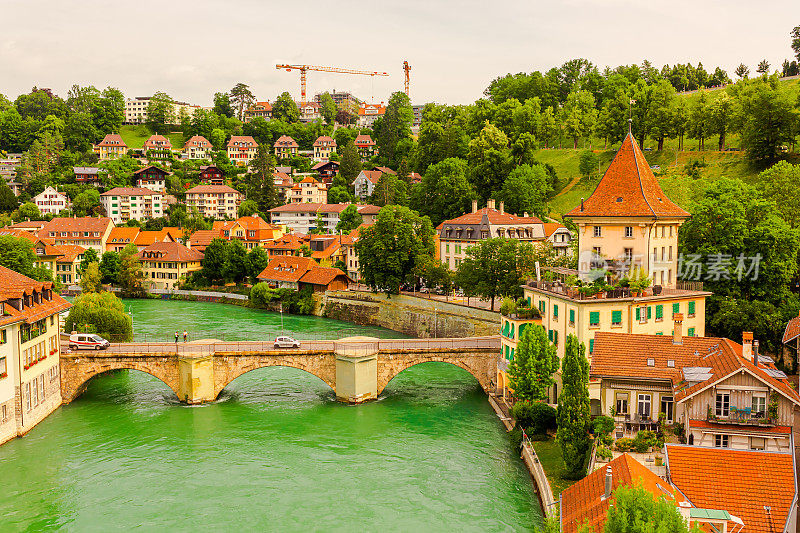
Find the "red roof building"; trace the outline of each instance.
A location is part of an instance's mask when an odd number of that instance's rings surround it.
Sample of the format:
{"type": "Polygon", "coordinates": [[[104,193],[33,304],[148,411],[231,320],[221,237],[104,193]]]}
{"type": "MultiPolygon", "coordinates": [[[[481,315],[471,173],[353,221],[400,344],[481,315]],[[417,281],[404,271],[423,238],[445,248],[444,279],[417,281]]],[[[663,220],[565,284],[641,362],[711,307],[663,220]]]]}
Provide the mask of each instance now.
{"type": "Polygon", "coordinates": [[[205,159],[210,158],[213,147],[211,143],[204,137],[199,135],[194,135],[184,144],[183,151],[184,155],[189,159],[205,159]]]}
{"type": "Polygon", "coordinates": [[[232,136],[227,145],[227,155],[231,162],[240,166],[247,166],[256,157],[257,153],[258,145],[252,136],[232,136]]]}
{"type": "Polygon", "coordinates": [[[291,137],[283,135],[277,139],[273,146],[276,158],[280,159],[284,159],[296,156],[299,148],[298,143],[291,137]]]}

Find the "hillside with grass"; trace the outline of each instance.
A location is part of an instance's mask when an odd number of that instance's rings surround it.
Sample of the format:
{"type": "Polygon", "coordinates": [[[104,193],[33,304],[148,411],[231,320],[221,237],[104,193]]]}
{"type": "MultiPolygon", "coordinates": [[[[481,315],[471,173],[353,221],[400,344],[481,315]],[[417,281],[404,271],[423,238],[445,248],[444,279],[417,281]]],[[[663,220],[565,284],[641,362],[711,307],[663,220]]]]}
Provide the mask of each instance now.
{"type": "MultiPolygon", "coordinates": [[[[141,149],[144,143],[153,133],[144,125],[121,125],[119,133],[129,148],[136,149],[141,149]]],[[[165,135],[170,141],[175,149],[179,149],[183,147],[184,143],[184,136],[182,132],[172,132],[165,135]]]]}

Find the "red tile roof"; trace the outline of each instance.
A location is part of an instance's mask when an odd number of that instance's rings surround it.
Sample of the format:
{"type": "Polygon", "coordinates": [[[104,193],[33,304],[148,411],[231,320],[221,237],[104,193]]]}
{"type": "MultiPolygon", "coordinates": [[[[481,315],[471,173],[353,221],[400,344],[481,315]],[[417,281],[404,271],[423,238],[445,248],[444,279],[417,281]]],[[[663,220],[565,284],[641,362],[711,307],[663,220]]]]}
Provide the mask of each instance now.
{"type": "Polygon", "coordinates": [[[336,148],[336,141],[332,138],[328,136],[319,136],[312,145],[316,147],[327,146],[334,148],[336,148]]]}
{"type": "Polygon", "coordinates": [[[787,324],[783,337],[782,342],[785,344],[797,338],[800,334],[800,317],[793,317],[787,324]]]}
{"type": "Polygon", "coordinates": [[[152,171],[154,171],[164,176],[168,175],[172,175],[172,173],[154,165],[150,165],[138,170],[133,173],[134,178],[141,180],[147,180],[148,178],[139,176],[140,174],[149,173],[152,171]]]}
{"type": "Polygon", "coordinates": [[[127,147],[127,145],[119,134],[107,134],[101,142],[96,145],[99,146],[122,146],[127,147]]]}
{"type": "Polygon", "coordinates": [[[102,238],[109,227],[113,227],[113,223],[111,219],[107,217],[99,217],[59,218],[57,217],[48,222],[39,232],[40,238],[50,238],[50,232],[56,232],[57,234],[51,238],[63,238],[98,239],[102,238]],[[84,237],[82,232],[99,233],[99,236],[90,235],[89,237],[84,237]],[[61,237],[60,232],[67,232],[70,234],[65,237],[61,237]],[[72,232],[78,232],[81,234],[76,237],[72,236],[72,232]]]}
{"type": "Polygon", "coordinates": [[[338,277],[343,277],[345,281],[350,281],[346,274],[337,268],[323,267],[313,267],[300,278],[300,283],[305,283],[313,285],[328,286],[338,277]]]}
{"type": "Polygon", "coordinates": [[[483,220],[485,214],[490,224],[542,224],[541,220],[536,217],[522,217],[508,213],[502,213],[497,209],[485,207],[474,213],[468,213],[454,219],[444,221],[443,224],[480,224],[483,220]]]}
{"type": "Polygon", "coordinates": [[[377,144],[372,139],[370,135],[364,134],[358,134],[353,143],[358,147],[367,147],[374,146],[377,144]]]}
{"type": "Polygon", "coordinates": [[[255,140],[252,136],[232,136],[228,142],[226,147],[231,148],[246,149],[253,148],[259,147],[255,140]]]}
{"type": "Polygon", "coordinates": [[[162,196],[162,193],[154,191],[150,189],[139,187],[116,187],[99,195],[102,196],[162,196]]]}
{"type": "Polygon", "coordinates": [[[190,236],[189,241],[192,248],[198,247],[203,248],[207,247],[214,238],[221,238],[221,232],[218,230],[200,230],[196,231],[190,236]]]}
{"type": "Polygon", "coordinates": [[[783,453],[688,446],[667,444],[666,448],[667,466],[670,480],[694,506],[699,508],[724,510],[741,519],[745,525],[743,531],[750,533],[773,533],[783,531],[791,505],[796,493],[794,474],[793,456],[789,453],[783,453]],[[764,507],[770,507],[769,513],[764,507]]]}
{"type": "Polygon", "coordinates": [[[186,191],[187,194],[213,194],[232,193],[241,194],[240,192],[233,188],[226,185],[201,184],[194,187],[186,191]]]}
{"type": "Polygon", "coordinates": [[[41,282],[34,280],[0,265],[0,299],[4,300],[21,298],[25,295],[31,295],[34,291],[41,292],[45,289],[50,290],[51,299],[41,298],[40,303],[36,303],[32,300],[19,311],[10,304],[4,306],[5,315],[0,318],[0,325],[23,321],[31,323],[68,309],[72,305],[52,290],[52,282],[41,282]]]}
{"type": "Polygon", "coordinates": [[[579,206],[568,212],[565,216],[576,218],[583,217],[637,217],[660,218],[688,218],[689,213],[677,206],[665,195],[633,136],[629,133],[592,195],[579,206]]]}
{"type": "MultiPolygon", "coordinates": [[[[688,427],[694,428],[702,428],[711,429],[717,432],[724,432],[731,431],[737,433],[747,432],[747,426],[735,426],[696,419],[691,419],[688,427]]],[[[789,435],[793,429],[788,426],[777,426],[771,427],[758,425],[760,426],[753,426],[753,430],[757,432],[758,434],[767,433],[779,435],[789,435]]]]}
{"type": "Polygon", "coordinates": [[[163,228],[162,230],[140,231],[136,236],[133,243],[138,247],[146,247],[158,242],[169,241],[176,241],[180,238],[182,234],[179,228],[163,228]]]}
{"type": "Polygon", "coordinates": [[[392,175],[396,175],[396,172],[390,168],[385,166],[373,166],[371,170],[375,171],[379,171],[386,174],[392,175]]]}
{"type": "Polygon", "coordinates": [[[184,145],[184,149],[187,149],[191,147],[206,148],[210,148],[211,144],[205,137],[198,135],[193,135],[184,145]]]}
{"type": "Polygon", "coordinates": [[[563,533],[577,533],[585,523],[590,527],[589,531],[602,531],[609,506],[614,500],[614,493],[619,487],[639,484],[653,494],[654,498],[664,497],[678,502],[685,501],[672,487],[628,454],[626,453],[611,461],[605,468],[597,469],[561,493],[561,521],[563,533]],[[612,496],[604,500],[606,468],[612,469],[612,496]]]}
{"type": "Polygon", "coordinates": [[[85,248],[81,246],[75,245],[55,245],[55,249],[59,252],[60,257],[58,257],[56,261],[59,263],[71,263],[75,261],[79,256],[85,252],[85,248]]]}
{"type": "Polygon", "coordinates": [[[139,259],[146,259],[155,258],[165,261],[188,262],[195,262],[202,261],[203,257],[202,253],[196,250],[191,249],[177,242],[155,242],[138,253],[139,259]]]}
{"type": "Polygon", "coordinates": [[[172,147],[171,141],[167,138],[161,135],[155,134],[157,135],[153,135],[146,140],[143,145],[143,149],[153,148],[154,149],[171,149],[172,147]]]}
{"type": "Polygon", "coordinates": [[[359,175],[363,174],[368,180],[374,184],[377,184],[383,172],[379,170],[363,170],[359,175]]]}
{"type": "Polygon", "coordinates": [[[277,139],[273,146],[277,148],[279,147],[284,148],[299,148],[299,146],[295,140],[291,137],[283,135],[277,139]]]}
{"type": "Polygon", "coordinates": [[[112,229],[107,240],[107,244],[123,244],[132,243],[141,230],[137,227],[128,227],[120,226],[112,228],[112,229]]]}
{"type": "Polygon", "coordinates": [[[307,272],[318,265],[313,259],[305,257],[285,256],[282,256],[271,259],[268,265],[257,277],[259,280],[270,281],[284,281],[297,283],[307,272]]]}

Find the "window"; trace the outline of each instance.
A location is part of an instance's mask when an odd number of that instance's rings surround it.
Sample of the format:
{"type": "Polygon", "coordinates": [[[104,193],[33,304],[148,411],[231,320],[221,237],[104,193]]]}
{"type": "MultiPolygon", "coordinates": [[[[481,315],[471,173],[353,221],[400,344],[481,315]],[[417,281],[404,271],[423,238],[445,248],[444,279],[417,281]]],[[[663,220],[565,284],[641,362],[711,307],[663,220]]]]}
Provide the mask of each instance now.
{"type": "Polygon", "coordinates": [[[715,447],[720,448],[729,448],[729,435],[715,434],[714,439],[715,447]]]}
{"type": "Polygon", "coordinates": [[[616,393],[616,413],[620,415],[628,414],[628,393],[616,393]]]}
{"type": "Polygon", "coordinates": [[[602,237],[602,230],[601,226],[594,226],[593,229],[593,236],[598,238],[601,237],[602,237]]]}
{"type": "Polygon", "coordinates": [[[762,418],[766,412],[766,395],[755,395],[752,397],[751,412],[753,417],[758,418],[762,418]]]}
{"type": "Polygon", "coordinates": [[[647,366],[653,367],[655,364],[654,358],[648,358],[647,361],[647,366]]]}
{"type": "Polygon", "coordinates": [[[572,308],[569,312],[569,322],[571,326],[574,326],[575,322],[575,310],[573,309],[572,308]]]}
{"type": "Polygon", "coordinates": [[[601,256],[601,248],[599,247],[593,247],[593,254],[597,256],[601,256]]]}
{"type": "Polygon", "coordinates": [[[633,227],[631,226],[626,226],[624,229],[624,237],[627,238],[633,238],[633,227]]]}
{"type": "Polygon", "coordinates": [[[656,320],[659,321],[663,320],[663,305],[658,304],[660,305],[656,305],[656,320]]]}
{"type": "Polygon", "coordinates": [[[672,311],[673,315],[674,315],[680,312],[680,304],[678,303],[673,303],[672,306],[672,311]]]}
{"type": "Polygon", "coordinates": [[[612,326],[621,326],[622,322],[622,313],[621,309],[616,311],[612,311],[612,326]]]}
{"type": "Polygon", "coordinates": [[[647,394],[638,394],[638,407],[637,411],[642,419],[649,419],[651,414],[651,395],[647,394]]]}
{"type": "Polygon", "coordinates": [[[594,339],[590,339],[589,342],[589,352],[590,354],[593,353],[594,341],[594,339]]]}
{"type": "Polygon", "coordinates": [[[687,331],[687,335],[690,337],[694,337],[695,335],[695,329],[694,327],[690,327],[687,331]]]}
{"type": "Polygon", "coordinates": [[[553,341],[552,341],[554,345],[558,345],[558,331],[554,330],[553,333],[553,341]]]}
{"type": "Polygon", "coordinates": [[[750,437],[750,450],[765,450],[765,437],[750,437]]]}
{"type": "Polygon", "coordinates": [[[599,326],[600,318],[600,313],[597,311],[592,311],[594,312],[590,312],[589,325],[591,327],[597,327],[599,326]]]}
{"type": "Polygon", "coordinates": [[[650,313],[649,312],[649,308],[645,306],[636,307],[636,320],[642,323],[646,322],[649,317],[650,313]]]}
{"type": "Polygon", "coordinates": [[[715,412],[716,416],[726,417],[729,416],[730,402],[730,397],[729,393],[716,393],[715,412]]]}
{"type": "Polygon", "coordinates": [[[544,314],[545,312],[546,305],[545,301],[541,300],[539,302],[539,309],[541,314],[544,314]]]}
{"type": "Polygon", "coordinates": [[[558,305],[553,304],[553,318],[557,320],[559,315],[558,312],[558,305]]]}
{"type": "Polygon", "coordinates": [[[29,411],[31,410],[31,390],[30,383],[26,383],[25,387],[26,405],[26,410],[29,411]]]}
{"type": "Polygon", "coordinates": [[[1,359],[0,357],[0,377],[4,377],[8,375],[7,374],[6,357],[2,357],[1,359]]]}
{"type": "Polygon", "coordinates": [[[624,261],[629,264],[633,262],[633,249],[631,248],[624,248],[624,261]]]}
{"type": "Polygon", "coordinates": [[[696,303],[695,301],[692,301],[688,302],[688,316],[690,317],[694,317],[695,315],[696,308],[695,307],[696,303]]]}

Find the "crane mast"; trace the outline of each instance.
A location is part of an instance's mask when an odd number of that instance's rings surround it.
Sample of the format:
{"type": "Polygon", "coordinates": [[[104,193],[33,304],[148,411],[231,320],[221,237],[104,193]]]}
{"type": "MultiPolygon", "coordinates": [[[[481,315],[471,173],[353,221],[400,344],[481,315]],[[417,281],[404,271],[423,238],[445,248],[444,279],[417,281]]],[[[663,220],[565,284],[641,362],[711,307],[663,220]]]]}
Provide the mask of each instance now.
{"type": "Polygon", "coordinates": [[[295,70],[300,70],[301,88],[301,103],[306,103],[307,72],[312,71],[359,75],[380,76],[388,76],[388,72],[370,71],[348,69],[333,67],[306,65],[298,65],[278,64],[275,69],[284,69],[288,72],[295,70]]]}
{"type": "Polygon", "coordinates": [[[408,61],[403,61],[404,79],[404,84],[405,94],[410,97],[409,93],[410,79],[409,73],[411,69],[410,65],[409,65],[408,61]]]}

